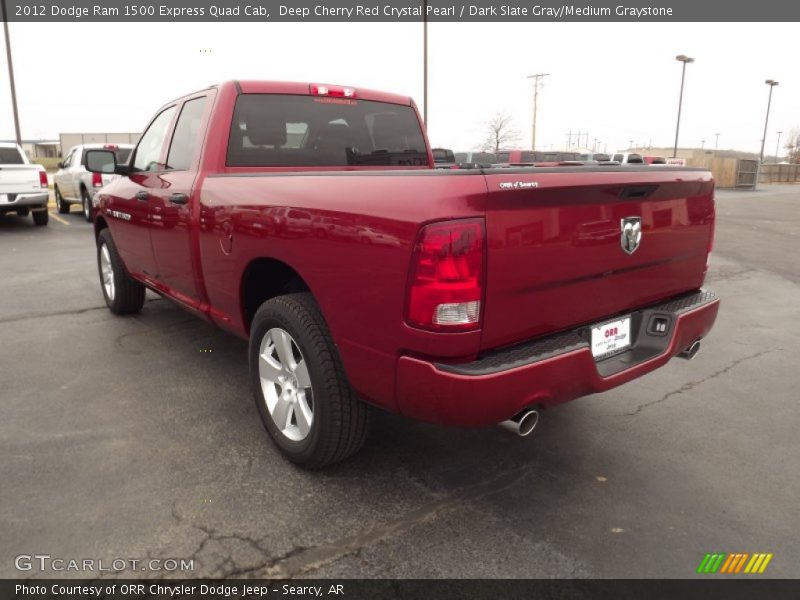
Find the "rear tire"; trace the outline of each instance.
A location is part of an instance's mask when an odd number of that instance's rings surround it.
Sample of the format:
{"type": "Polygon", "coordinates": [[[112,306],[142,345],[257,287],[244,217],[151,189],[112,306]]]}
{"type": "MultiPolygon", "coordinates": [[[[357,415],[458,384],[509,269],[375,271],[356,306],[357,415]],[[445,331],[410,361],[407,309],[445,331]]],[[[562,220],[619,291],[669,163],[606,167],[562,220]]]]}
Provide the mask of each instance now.
{"type": "Polygon", "coordinates": [[[249,350],[249,363],[252,388],[259,413],[268,433],[285,457],[303,468],[317,469],[347,458],[361,448],[368,434],[371,409],[359,399],[347,380],[339,355],[317,303],[309,293],[298,293],[276,297],[263,303],[256,313],[252,323],[249,350]],[[287,343],[284,350],[280,349],[281,339],[287,343]]]}
{"type": "Polygon", "coordinates": [[[82,207],[84,217],[88,223],[93,222],[93,216],[92,201],[89,197],[88,193],[86,189],[82,189],[81,193],[82,207]]]}
{"type": "Polygon", "coordinates": [[[111,312],[118,315],[122,315],[140,312],[143,306],[145,298],[145,287],[139,282],[133,279],[126,271],[118,254],[109,230],[104,228],[98,236],[97,245],[97,258],[102,292],[107,305],[111,312]]]}
{"type": "Polygon", "coordinates": [[[32,212],[33,221],[36,226],[47,226],[49,219],[49,214],[46,209],[32,212]]]}
{"type": "Polygon", "coordinates": [[[60,214],[65,214],[69,213],[70,209],[70,205],[62,197],[60,192],[56,186],[54,192],[57,209],[60,214]]]}

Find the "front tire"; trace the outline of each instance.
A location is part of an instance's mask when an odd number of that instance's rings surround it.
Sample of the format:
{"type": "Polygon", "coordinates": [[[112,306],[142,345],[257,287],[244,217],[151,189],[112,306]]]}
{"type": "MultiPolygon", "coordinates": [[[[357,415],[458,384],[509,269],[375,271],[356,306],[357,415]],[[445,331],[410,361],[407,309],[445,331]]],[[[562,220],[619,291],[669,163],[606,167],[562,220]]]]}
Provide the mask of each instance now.
{"type": "Polygon", "coordinates": [[[32,212],[33,221],[36,226],[47,226],[49,219],[49,213],[46,209],[32,212]]]}
{"type": "Polygon", "coordinates": [[[104,228],[98,236],[97,245],[97,258],[102,292],[107,305],[111,312],[118,315],[122,315],[140,312],[145,299],[145,287],[139,282],[133,279],[126,271],[118,254],[109,230],[104,228]]]}
{"type": "Polygon", "coordinates": [[[369,427],[369,407],[358,398],[348,382],[336,348],[317,304],[310,293],[297,293],[274,298],[263,303],[256,313],[252,322],[249,349],[251,383],[258,411],[270,436],[283,454],[291,461],[304,468],[317,469],[349,457],[363,446],[369,427]]]}
{"type": "Polygon", "coordinates": [[[89,197],[88,192],[84,188],[81,193],[82,207],[84,217],[88,223],[93,222],[93,218],[92,201],[89,197]]]}
{"type": "Polygon", "coordinates": [[[66,214],[70,212],[70,205],[65,201],[60,192],[57,186],[54,190],[55,200],[57,207],[58,212],[61,214],[66,214]]]}

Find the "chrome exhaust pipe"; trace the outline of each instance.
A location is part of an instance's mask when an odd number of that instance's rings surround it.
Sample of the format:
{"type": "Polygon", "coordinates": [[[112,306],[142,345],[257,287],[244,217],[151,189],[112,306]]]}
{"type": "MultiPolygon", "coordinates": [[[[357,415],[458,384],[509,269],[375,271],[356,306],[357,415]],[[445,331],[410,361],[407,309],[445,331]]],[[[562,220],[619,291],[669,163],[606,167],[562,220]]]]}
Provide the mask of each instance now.
{"type": "Polygon", "coordinates": [[[679,357],[687,360],[691,360],[696,355],[700,348],[700,341],[696,340],[688,347],[682,351],[678,355],[679,357]]]}
{"type": "Polygon", "coordinates": [[[534,429],[538,423],[539,417],[538,411],[525,409],[510,419],[499,423],[499,426],[521,437],[529,435],[534,429]]]}

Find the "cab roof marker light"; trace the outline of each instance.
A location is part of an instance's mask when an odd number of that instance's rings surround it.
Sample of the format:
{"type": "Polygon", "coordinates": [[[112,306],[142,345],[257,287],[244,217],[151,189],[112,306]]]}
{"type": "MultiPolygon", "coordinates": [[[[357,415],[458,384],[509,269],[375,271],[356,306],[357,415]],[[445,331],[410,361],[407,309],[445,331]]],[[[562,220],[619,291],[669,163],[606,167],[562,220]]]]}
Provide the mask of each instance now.
{"type": "Polygon", "coordinates": [[[356,89],[349,87],[333,86],[318,84],[310,84],[310,95],[351,98],[356,98],[356,89]]]}

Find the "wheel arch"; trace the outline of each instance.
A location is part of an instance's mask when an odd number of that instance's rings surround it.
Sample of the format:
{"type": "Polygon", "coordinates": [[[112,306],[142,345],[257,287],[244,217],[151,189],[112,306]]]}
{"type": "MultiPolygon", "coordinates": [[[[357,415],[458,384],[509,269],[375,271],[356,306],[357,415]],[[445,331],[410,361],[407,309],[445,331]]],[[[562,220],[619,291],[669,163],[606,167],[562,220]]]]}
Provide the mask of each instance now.
{"type": "Polygon", "coordinates": [[[97,240],[101,231],[108,228],[108,224],[104,216],[100,215],[96,215],[94,221],[94,230],[95,240],[97,240]]]}
{"type": "Polygon", "coordinates": [[[240,283],[240,307],[242,320],[245,330],[249,332],[253,317],[263,302],[280,295],[299,292],[308,292],[313,294],[309,285],[299,272],[286,262],[270,257],[259,257],[250,261],[243,271],[240,283]]]}

